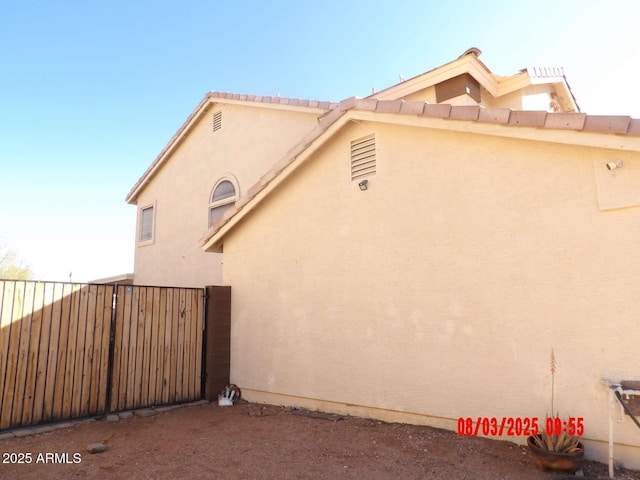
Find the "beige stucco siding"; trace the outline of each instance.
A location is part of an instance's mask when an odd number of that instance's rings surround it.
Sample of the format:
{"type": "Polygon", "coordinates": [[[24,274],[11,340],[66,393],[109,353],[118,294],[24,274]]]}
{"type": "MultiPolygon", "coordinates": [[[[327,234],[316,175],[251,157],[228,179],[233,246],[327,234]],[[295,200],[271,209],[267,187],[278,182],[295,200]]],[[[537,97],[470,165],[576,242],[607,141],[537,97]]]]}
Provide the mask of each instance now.
{"type": "Polygon", "coordinates": [[[200,239],[208,227],[209,199],[216,182],[221,178],[230,175],[236,178],[241,195],[279,158],[301,137],[315,126],[317,114],[308,112],[227,104],[215,105],[207,111],[137,198],[138,208],[155,204],[155,237],[152,245],[137,245],[135,259],[135,284],[171,285],[200,287],[221,282],[221,255],[201,252],[200,239]],[[223,111],[222,129],[213,133],[213,111],[223,111]]]}
{"type": "MultiPolygon", "coordinates": [[[[604,459],[608,428],[608,396],[600,380],[640,379],[638,315],[640,292],[640,255],[635,247],[640,236],[640,207],[600,210],[594,170],[617,157],[637,167],[640,158],[633,153],[363,122],[345,128],[224,238],[224,283],[233,285],[231,377],[251,399],[277,398],[279,402],[337,409],[349,406],[374,415],[397,420],[422,418],[427,423],[454,428],[457,417],[544,417],[550,410],[549,353],[554,348],[557,361],[555,407],[561,417],[584,417],[589,456],[604,459]],[[349,141],[371,133],[377,134],[377,170],[364,193],[349,181],[349,141]]],[[[628,464],[640,469],[638,432],[629,420],[616,426],[616,453],[628,464]]],[[[615,179],[606,186],[615,197],[615,179]]]]}

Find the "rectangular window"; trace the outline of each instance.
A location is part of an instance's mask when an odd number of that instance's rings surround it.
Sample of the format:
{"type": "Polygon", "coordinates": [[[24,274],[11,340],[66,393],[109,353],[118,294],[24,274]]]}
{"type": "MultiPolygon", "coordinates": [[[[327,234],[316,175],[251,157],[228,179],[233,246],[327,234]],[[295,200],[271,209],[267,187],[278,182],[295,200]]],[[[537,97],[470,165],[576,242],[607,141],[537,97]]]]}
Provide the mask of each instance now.
{"type": "Polygon", "coordinates": [[[139,236],[139,243],[147,242],[151,242],[153,239],[154,225],[154,206],[148,206],[141,209],[140,213],[139,236]]]}

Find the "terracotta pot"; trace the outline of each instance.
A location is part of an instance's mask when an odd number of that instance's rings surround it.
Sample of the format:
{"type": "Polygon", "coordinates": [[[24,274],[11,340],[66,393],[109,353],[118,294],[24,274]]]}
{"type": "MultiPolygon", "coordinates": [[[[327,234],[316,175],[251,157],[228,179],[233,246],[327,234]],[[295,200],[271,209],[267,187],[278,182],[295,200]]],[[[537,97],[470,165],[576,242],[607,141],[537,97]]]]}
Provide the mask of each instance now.
{"type": "Polygon", "coordinates": [[[578,443],[578,451],[571,453],[561,453],[548,451],[537,446],[533,441],[533,435],[527,438],[527,443],[538,469],[545,471],[548,469],[567,471],[573,473],[580,469],[584,455],[584,447],[582,443],[578,443]]]}

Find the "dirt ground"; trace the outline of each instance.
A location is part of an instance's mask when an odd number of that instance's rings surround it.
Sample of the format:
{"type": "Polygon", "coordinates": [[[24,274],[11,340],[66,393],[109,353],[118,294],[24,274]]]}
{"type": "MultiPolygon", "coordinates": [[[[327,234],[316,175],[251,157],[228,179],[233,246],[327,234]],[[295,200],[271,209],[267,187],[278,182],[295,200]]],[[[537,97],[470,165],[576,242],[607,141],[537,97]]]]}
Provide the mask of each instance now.
{"type": "MultiPolygon", "coordinates": [[[[461,437],[453,432],[420,426],[389,424],[367,419],[329,416],[318,418],[311,412],[242,402],[232,407],[219,407],[215,403],[181,408],[149,417],[135,417],[114,422],[100,420],[78,424],[74,427],[28,437],[0,440],[0,479],[22,480],[31,479],[205,479],[332,479],[403,479],[492,479],[527,480],[564,478],[560,473],[537,471],[527,449],[511,443],[472,437],[461,437]],[[31,464],[13,464],[4,462],[18,457],[9,453],[31,454],[31,464]],[[85,448],[95,442],[105,442],[107,451],[90,455],[85,448]],[[65,459],[70,463],[44,463],[48,454],[58,454],[57,459],[65,459]]],[[[584,472],[587,479],[608,479],[606,465],[585,461],[584,472]]],[[[640,480],[640,472],[619,471],[615,473],[618,480],[640,480]]]]}

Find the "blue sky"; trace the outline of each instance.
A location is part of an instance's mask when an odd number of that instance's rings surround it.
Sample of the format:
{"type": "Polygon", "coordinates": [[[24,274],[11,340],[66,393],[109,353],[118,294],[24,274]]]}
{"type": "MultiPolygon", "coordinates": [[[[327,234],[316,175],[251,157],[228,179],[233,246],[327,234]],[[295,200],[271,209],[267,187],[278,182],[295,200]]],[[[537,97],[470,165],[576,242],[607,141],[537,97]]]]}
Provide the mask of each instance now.
{"type": "Polygon", "coordinates": [[[134,240],[136,209],[123,201],[127,193],[208,90],[337,101],[354,95],[364,96],[398,82],[399,74],[408,78],[452,60],[474,45],[483,51],[481,59],[497,74],[510,75],[527,66],[563,66],[582,111],[592,114],[627,114],[640,119],[640,97],[637,86],[640,64],[638,19],[640,1],[463,1],[451,2],[419,0],[384,2],[354,0],[294,2],[242,1],[225,2],[201,1],[16,1],[6,0],[0,6],[0,241],[11,246],[42,280],[67,280],[82,281],[133,271],[134,240]]]}

